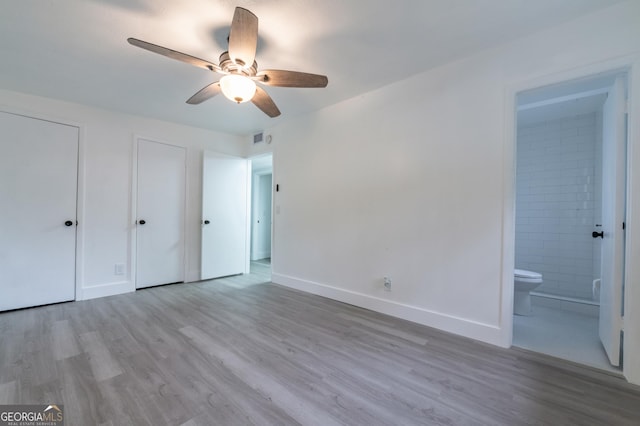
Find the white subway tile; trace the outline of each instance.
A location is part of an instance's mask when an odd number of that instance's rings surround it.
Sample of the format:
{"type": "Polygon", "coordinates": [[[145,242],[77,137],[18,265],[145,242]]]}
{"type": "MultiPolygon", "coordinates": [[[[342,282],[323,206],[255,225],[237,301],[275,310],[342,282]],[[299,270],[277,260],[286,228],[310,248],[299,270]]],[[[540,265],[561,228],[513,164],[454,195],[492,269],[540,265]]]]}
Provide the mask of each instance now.
{"type": "Polygon", "coordinates": [[[542,273],[544,282],[540,288],[555,294],[583,297],[590,294],[595,262],[599,264],[599,250],[590,235],[599,212],[594,208],[601,198],[600,190],[601,124],[596,114],[587,114],[547,122],[522,128],[518,130],[516,200],[516,266],[542,273]]]}

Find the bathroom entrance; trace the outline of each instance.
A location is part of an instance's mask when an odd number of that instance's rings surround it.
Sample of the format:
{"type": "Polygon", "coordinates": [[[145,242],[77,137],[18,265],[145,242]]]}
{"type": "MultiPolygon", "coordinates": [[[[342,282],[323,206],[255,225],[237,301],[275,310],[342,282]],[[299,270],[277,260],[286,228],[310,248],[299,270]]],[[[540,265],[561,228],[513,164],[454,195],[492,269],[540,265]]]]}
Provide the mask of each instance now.
{"type": "Polygon", "coordinates": [[[622,364],[622,338],[625,205],[626,183],[626,119],[627,79],[624,72],[605,74],[526,91],[517,95],[515,242],[515,268],[522,273],[514,279],[513,345],[607,370],[620,371],[622,364]]]}

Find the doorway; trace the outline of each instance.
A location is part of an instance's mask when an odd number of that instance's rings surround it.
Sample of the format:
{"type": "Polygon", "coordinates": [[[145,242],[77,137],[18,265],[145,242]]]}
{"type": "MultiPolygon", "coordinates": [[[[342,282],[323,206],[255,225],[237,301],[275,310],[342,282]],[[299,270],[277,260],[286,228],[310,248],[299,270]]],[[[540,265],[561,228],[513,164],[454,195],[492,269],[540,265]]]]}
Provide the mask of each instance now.
{"type": "Polygon", "coordinates": [[[273,161],[272,154],[251,158],[251,176],[252,182],[251,189],[251,240],[250,255],[252,272],[259,272],[271,275],[272,231],[273,169],[273,161]]]}
{"type": "MultiPolygon", "coordinates": [[[[541,274],[541,283],[526,293],[529,312],[516,311],[513,320],[513,345],[602,369],[619,372],[622,365],[622,317],[626,175],[626,74],[618,72],[599,75],[518,93],[517,102],[515,237],[515,269],[541,274]]],[[[518,299],[518,281],[516,277],[514,291],[518,299]]]]}

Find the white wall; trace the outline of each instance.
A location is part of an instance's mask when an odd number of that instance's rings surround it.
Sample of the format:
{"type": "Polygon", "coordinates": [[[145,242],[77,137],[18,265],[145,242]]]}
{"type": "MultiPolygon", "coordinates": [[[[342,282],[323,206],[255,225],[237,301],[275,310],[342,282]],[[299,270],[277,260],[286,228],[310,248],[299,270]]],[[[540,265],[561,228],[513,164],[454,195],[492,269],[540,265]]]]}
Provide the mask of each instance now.
{"type": "Polygon", "coordinates": [[[592,238],[591,234],[595,229],[595,213],[602,208],[596,202],[596,189],[600,180],[596,176],[596,163],[602,161],[601,151],[596,150],[598,139],[602,139],[602,129],[598,127],[596,112],[572,117],[567,117],[519,127],[517,139],[516,220],[515,267],[533,271],[543,274],[543,284],[535,291],[581,299],[592,300],[592,282],[596,278],[594,254],[600,247],[600,241],[592,238]]]}
{"type": "MultiPolygon", "coordinates": [[[[273,281],[504,346],[510,345],[513,254],[514,154],[515,132],[514,97],[518,91],[636,62],[638,56],[619,58],[640,53],[640,2],[629,2],[424,73],[270,129],[273,136],[275,181],[281,188],[275,195],[273,281]],[[392,292],[383,291],[382,276],[392,277],[392,292]]],[[[640,331],[629,326],[625,333],[627,377],[640,384],[640,331]]],[[[627,302],[635,303],[640,316],[640,291],[634,287],[627,302]]],[[[630,267],[627,277],[638,287],[640,269],[630,267]]],[[[629,247],[629,256],[640,250],[640,233],[629,247]]],[[[634,70],[631,84],[640,85],[640,73],[634,70]]],[[[640,202],[632,201],[632,207],[640,220],[640,202]]],[[[631,177],[639,188],[640,177],[631,177]]],[[[639,165],[640,154],[631,155],[639,165]]]]}
{"type": "Polygon", "coordinates": [[[206,149],[239,156],[244,154],[243,139],[239,137],[135,116],[117,113],[91,107],[13,92],[0,90],[0,109],[46,119],[78,125],[81,129],[79,204],[78,288],[76,296],[78,300],[135,290],[132,274],[132,242],[134,227],[132,191],[133,153],[135,137],[141,137],[187,147],[187,209],[186,262],[187,280],[198,280],[200,275],[201,166],[202,150],[206,149]],[[127,273],[123,276],[114,274],[115,263],[125,263],[127,273]]]}

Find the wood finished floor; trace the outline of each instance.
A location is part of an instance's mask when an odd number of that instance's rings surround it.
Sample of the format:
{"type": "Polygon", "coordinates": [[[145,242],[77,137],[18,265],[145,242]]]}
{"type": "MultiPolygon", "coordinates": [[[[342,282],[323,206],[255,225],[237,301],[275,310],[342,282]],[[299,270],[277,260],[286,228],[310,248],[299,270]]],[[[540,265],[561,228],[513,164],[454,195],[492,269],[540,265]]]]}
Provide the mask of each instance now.
{"type": "Polygon", "coordinates": [[[514,349],[505,350],[440,332],[429,328],[268,283],[267,266],[256,264],[254,274],[199,283],[170,285],[107,298],[0,313],[0,403],[63,403],[67,425],[369,425],[640,425],[640,390],[619,378],[548,357],[514,349]]]}

